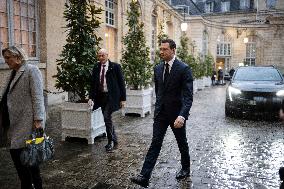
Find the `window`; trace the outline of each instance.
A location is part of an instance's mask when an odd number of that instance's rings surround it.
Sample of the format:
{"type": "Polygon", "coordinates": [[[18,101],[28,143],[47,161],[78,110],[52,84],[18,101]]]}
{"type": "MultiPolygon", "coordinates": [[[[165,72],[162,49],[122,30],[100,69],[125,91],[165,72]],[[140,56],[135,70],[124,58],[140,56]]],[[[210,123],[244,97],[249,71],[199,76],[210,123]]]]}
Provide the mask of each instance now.
{"type": "Polygon", "coordinates": [[[113,26],[115,25],[114,18],[115,20],[114,7],[114,0],[105,0],[105,5],[106,9],[105,14],[106,20],[106,24],[113,26]]]}
{"type": "Polygon", "coordinates": [[[243,67],[242,69],[238,69],[235,75],[235,80],[244,81],[282,81],[282,79],[277,69],[270,67],[243,67]]]}
{"type": "Polygon", "coordinates": [[[256,40],[254,36],[250,36],[249,38],[248,36],[248,43],[246,43],[246,52],[245,65],[249,65],[250,66],[255,65],[256,51],[256,40]]]}
{"type": "MultiPolygon", "coordinates": [[[[38,21],[37,2],[39,1],[33,0],[1,0],[0,3],[0,50],[7,47],[11,45],[15,45],[20,46],[25,50],[29,58],[29,60],[38,61],[39,52],[38,47],[38,21]]],[[[0,63],[4,63],[4,61],[2,56],[0,52],[0,63]]]]}
{"type": "Polygon", "coordinates": [[[214,11],[214,2],[210,2],[206,3],[206,13],[209,13],[214,11]]]}
{"type": "Polygon", "coordinates": [[[222,1],[221,8],[222,12],[226,12],[230,11],[230,1],[224,1],[223,3],[222,1]]]}
{"type": "Polygon", "coordinates": [[[206,30],[203,32],[202,47],[202,53],[204,56],[208,54],[208,34],[206,30]]]}
{"type": "Polygon", "coordinates": [[[240,0],[240,9],[249,9],[250,7],[250,0],[240,0]]]}
{"type": "Polygon", "coordinates": [[[157,17],[156,10],[154,10],[152,14],[152,24],[151,31],[152,29],[151,34],[151,60],[153,61],[155,60],[157,40],[156,34],[157,26],[157,17]]]}
{"type": "Polygon", "coordinates": [[[217,44],[217,56],[231,56],[231,38],[228,36],[223,34],[219,36],[218,35],[217,44]]]}
{"type": "Polygon", "coordinates": [[[231,56],[231,44],[229,43],[220,43],[218,44],[217,45],[217,55],[220,56],[231,56]]]}
{"type": "Polygon", "coordinates": [[[266,0],[266,6],[268,9],[272,9],[275,8],[277,0],[266,0]]]}

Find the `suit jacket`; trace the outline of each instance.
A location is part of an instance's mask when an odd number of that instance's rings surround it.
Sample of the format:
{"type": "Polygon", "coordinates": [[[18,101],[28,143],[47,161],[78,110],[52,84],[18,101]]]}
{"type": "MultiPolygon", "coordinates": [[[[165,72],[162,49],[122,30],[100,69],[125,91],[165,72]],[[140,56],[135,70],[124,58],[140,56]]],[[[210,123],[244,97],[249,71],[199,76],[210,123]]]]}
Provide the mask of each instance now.
{"type": "Polygon", "coordinates": [[[156,118],[163,110],[163,115],[169,117],[173,122],[178,116],[182,116],[186,119],[188,118],[190,109],[192,105],[193,99],[193,79],[191,71],[188,65],[185,64],[177,59],[175,59],[173,63],[172,67],[170,71],[170,75],[167,83],[164,84],[163,80],[164,68],[164,62],[162,62],[154,68],[154,76],[156,99],[154,118],[156,118]]]}
{"type": "MultiPolygon", "coordinates": [[[[124,78],[122,72],[121,67],[119,64],[109,61],[109,66],[107,71],[105,74],[107,87],[108,91],[109,99],[108,99],[113,111],[119,110],[120,106],[120,102],[122,101],[126,101],[126,92],[124,78]]],[[[99,88],[100,82],[100,77],[101,63],[97,62],[94,66],[92,73],[92,77],[90,93],[89,97],[94,101],[94,106],[93,108],[94,110],[101,106],[101,101],[99,88]]]]}
{"type": "MultiPolygon", "coordinates": [[[[7,103],[10,122],[7,135],[8,135],[7,140],[8,138],[7,144],[9,144],[11,149],[16,149],[20,148],[25,147],[25,140],[30,139],[31,134],[33,130],[33,124],[34,120],[41,120],[43,121],[42,125],[44,126],[45,114],[44,104],[43,89],[43,82],[41,73],[37,66],[32,65],[28,64],[23,64],[19,69],[11,83],[9,91],[7,95],[7,103]]],[[[2,120],[4,119],[0,119],[0,128],[8,127],[3,125],[2,120]]],[[[0,118],[2,117],[3,111],[0,110],[0,118]]],[[[0,136],[1,138],[6,136],[0,136]]],[[[6,88],[7,91],[7,85],[6,88]]]]}

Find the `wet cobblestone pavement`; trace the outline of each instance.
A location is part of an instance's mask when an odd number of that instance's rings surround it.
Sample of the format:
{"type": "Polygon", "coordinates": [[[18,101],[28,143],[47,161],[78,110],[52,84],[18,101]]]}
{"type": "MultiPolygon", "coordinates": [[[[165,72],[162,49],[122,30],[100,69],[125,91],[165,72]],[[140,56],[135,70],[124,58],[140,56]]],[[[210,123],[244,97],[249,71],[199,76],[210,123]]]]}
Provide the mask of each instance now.
{"type": "MultiPolygon", "coordinates": [[[[225,86],[218,86],[199,91],[194,97],[194,102],[187,125],[187,130],[191,159],[191,179],[185,179],[178,182],[175,178],[175,173],[180,167],[180,154],[172,131],[169,129],[165,138],[160,156],[153,172],[149,189],[232,189],[240,188],[249,189],[278,189],[280,184],[278,173],[279,167],[284,165],[284,123],[278,122],[257,121],[226,118],[224,114],[225,86]]],[[[56,140],[56,158],[42,166],[42,176],[45,189],[138,189],[139,187],[131,183],[129,178],[140,171],[146,152],[151,141],[153,117],[149,114],[146,118],[134,117],[122,117],[117,113],[114,120],[120,142],[119,149],[112,153],[106,153],[104,147],[107,140],[103,137],[95,139],[95,145],[88,145],[86,140],[72,138],[65,142],[61,142],[60,120],[60,106],[51,106],[49,110],[49,118],[47,124],[47,133],[56,140]]],[[[19,189],[19,181],[7,150],[0,149],[0,189],[19,189]]]]}

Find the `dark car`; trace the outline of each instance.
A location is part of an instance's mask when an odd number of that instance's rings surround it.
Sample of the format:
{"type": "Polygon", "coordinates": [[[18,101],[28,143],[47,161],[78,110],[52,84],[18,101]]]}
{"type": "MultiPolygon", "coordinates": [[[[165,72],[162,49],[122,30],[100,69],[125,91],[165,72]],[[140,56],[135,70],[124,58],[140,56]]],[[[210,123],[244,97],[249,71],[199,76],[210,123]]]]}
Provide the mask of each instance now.
{"type": "Polygon", "coordinates": [[[248,67],[241,67],[237,68],[233,77],[227,88],[226,94],[225,109],[225,115],[231,117],[238,117],[242,115],[246,115],[265,114],[273,117],[278,115],[278,113],[282,106],[282,102],[284,98],[284,83],[282,74],[275,67],[271,66],[250,66],[248,67]]]}
{"type": "Polygon", "coordinates": [[[224,80],[229,81],[231,80],[231,77],[229,73],[225,73],[224,78],[224,80]]]}

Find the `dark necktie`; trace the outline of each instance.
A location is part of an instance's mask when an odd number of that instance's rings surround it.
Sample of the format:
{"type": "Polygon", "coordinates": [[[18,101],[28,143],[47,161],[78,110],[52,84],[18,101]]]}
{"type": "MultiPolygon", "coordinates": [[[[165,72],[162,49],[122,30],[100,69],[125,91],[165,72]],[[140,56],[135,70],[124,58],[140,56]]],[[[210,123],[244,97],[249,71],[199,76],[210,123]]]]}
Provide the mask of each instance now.
{"type": "Polygon", "coordinates": [[[167,63],[165,63],[165,67],[164,78],[164,84],[166,84],[169,78],[169,73],[170,75],[169,70],[169,64],[167,63]]]}
{"type": "Polygon", "coordinates": [[[104,90],[104,85],[105,71],[105,66],[107,65],[101,65],[103,66],[100,80],[100,88],[99,86],[100,90],[101,91],[103,92],[104,90]]]}

